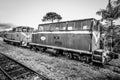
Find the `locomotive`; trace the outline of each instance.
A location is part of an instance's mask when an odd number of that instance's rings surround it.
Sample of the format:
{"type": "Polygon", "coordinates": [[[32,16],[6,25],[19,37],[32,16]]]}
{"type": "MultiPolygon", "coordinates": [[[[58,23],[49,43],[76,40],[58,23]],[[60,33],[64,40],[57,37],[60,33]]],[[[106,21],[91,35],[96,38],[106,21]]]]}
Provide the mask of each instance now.
{"type": "Polygon", "coordinates": [[[38,27],[38,31],[36,32],[30,32],[33,30],[29,28],[25,28],[25,32],[24,33],[24,28],[20,27],[15,28],[15,31],[13,28],[13,32],[8,32],[5,37],[4,40],[5,42],[14,44],[14,43],[18,45],[22,45],[27,46],[31,49],[33,49],[37,51],[39,50],[46,51],[50,51],[54,54],[57,55],[62,54],[60,55],[64,55],[68,58],[73,59],[77,59],[81,61],[84,61],[88,63],[92,62],[93,63],[99,63],[103,65],[110,61],[110,60],[118,58],[119,57],[114,57],[117,56],[110,52],[100,48],[101,47],[100,42],[101,35],[100,34],[100,29],[101,25],[97,20],[93,18],[89,18],[89,19],[76,20],[60,22],[53,23],[39,24],[38,27]]]}
{"type": "Polygon", "coordinates": [[[9,31],[5,34],[4,35],[4,39],[3,39],[6,43],[19,46],[27,46],[30,41],[31,43],[31,35],[34,29],[35,28],[26,27],[28,26],[19,26],[17,27],[16,27],[9,31]]]}

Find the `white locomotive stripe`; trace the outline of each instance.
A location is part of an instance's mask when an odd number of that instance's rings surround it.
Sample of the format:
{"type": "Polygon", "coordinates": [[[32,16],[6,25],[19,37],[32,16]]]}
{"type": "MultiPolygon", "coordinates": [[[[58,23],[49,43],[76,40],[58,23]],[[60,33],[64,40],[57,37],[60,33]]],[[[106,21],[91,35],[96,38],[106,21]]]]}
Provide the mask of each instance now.
{"type": "Polygon", "coordinates": [[[47,32],[48,31],[44,32],[37,32],[32,34],[36,34],[41,33],[47,34],[51,33],[58,34],[70,34],[68,33],[77,34],[91,34],[91,31],[57,31],[49,32],[51,31],[47,32]]]}
{"type": "Polygon", "coordinates": [[[52,48],[57,49],[59,49],[71,51],[82,53],[92,54],[92,52],[88,51],[80,50],[76,49],[72,49],[63,47],[52,46],[50,45],[46,45],[34,43],[28,43],[31,45],[43,46],[52,48]]]}
{"type": "Polygon", "coordinates": [[[96,44],[97,43],[100,37],[100,33],[93,31],[93,35],[95,39],[96,44]]]}

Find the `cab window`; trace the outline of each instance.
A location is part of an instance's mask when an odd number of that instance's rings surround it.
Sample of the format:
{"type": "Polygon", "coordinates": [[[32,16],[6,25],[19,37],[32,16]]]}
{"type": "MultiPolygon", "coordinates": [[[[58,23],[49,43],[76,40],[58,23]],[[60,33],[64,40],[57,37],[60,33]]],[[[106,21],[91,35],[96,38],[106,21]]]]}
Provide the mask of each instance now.
{"type": "Polygon", "coordinates": [[[15,32],[16,30],[16,28],[13,28],[12,31],[15,32]]]}
{"type": "Polygon", "coordinates": [[[22,32],[27,32],[27,29],[26,28],[22,28],[22,32]]]}

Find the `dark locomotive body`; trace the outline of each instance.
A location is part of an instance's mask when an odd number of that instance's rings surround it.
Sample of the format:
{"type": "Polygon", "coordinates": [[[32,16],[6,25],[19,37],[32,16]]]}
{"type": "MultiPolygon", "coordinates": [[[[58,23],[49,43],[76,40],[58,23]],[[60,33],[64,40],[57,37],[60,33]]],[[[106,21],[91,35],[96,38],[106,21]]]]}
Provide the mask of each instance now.
{"type": "Polygon", "coordinates": [[[22,46],[26,46],[37,51],[40,51],[38,50],[53,52],[51,53],[57,55],[61,54],[64,55],[69,58],[76,59],[87,62],[95,62],[104,64],[111,60],[106,60],[111,58],[107,55],[105,54],[109,53],[102,49],[100,49],[100,28],[101,24],[95,19],[94,18],[90,18],[90,19],[77,20],[61,22],[51,23],[43,24],[39,24],[38,28],[38,32],[31,32],[32,29],[30,27],[30,29],[26,27],[17,27],[14,31],[14,28],[12,32],[8,32],[5,37],[4,40],[5,42],[10,43],[18,44],[22,46]],[[24,28],[26,29],[24,32],[24,28]]]}
{"type": "Polygon", "coordinates": [[[96,24],[98,22],[94,19],[86,19],[84,20],[79,20],[63,22],[56,23],[44,24],[39,25],[39,32],[32,34],[32,41],[31,45],[33,43],[45,46],[52,46],[54,48],[58,47],[59,49],[63,48],[68,49],[70,49],[74,51],[76,50],[79,51],[88,52],[88,53],[93,51],[97,49],[99,49],[100,45],[99,44],[100,35],[99,26],[100,25],[96,24]]]}

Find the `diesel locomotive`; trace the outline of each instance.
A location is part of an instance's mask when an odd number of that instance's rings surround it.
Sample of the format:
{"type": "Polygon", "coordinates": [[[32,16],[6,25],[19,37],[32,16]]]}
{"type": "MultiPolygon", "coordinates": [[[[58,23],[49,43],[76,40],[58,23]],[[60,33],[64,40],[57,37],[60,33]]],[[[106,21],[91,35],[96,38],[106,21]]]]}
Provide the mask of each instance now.
{"type": "Polygon", "coordinates": [[[20,26],[16,27],[11,30],[5,33],[7,34],[4,34],[4,41],[9,44],[20,46],[27,46],[30,41],[31,43],[31,35],[34,29],[35,28],[32,28],[24,26],[20,26]]]}
{"type": "Polygon", "coordinates": [[[114,59],[118,58],[117,56],[112,53],[106,50],[99,48],[101,47],[100,42],[101,35],[100,34],[100,29],[101,25],[97,20],[93,18],[89,18],[89,19],[76,20],[60,22],[53,23],[39,24],[38,27],[38,31],[36,32],[32,32],[33,29],[30,28],[20,27],[15,28],[15,31],[13,28],[13,31],[7,33],[4,39],[5,42],[19,45],[28,46],[30,49],[46,51],[50,51],[54,54],[59,55],[59,54],[64,55],[69,58],[73,59],[77,59],[81,61],[84,61],[88,63],[92,62],[93,63],[99,63],[104,65],[105,64],[111,60],[114,59]]]}

